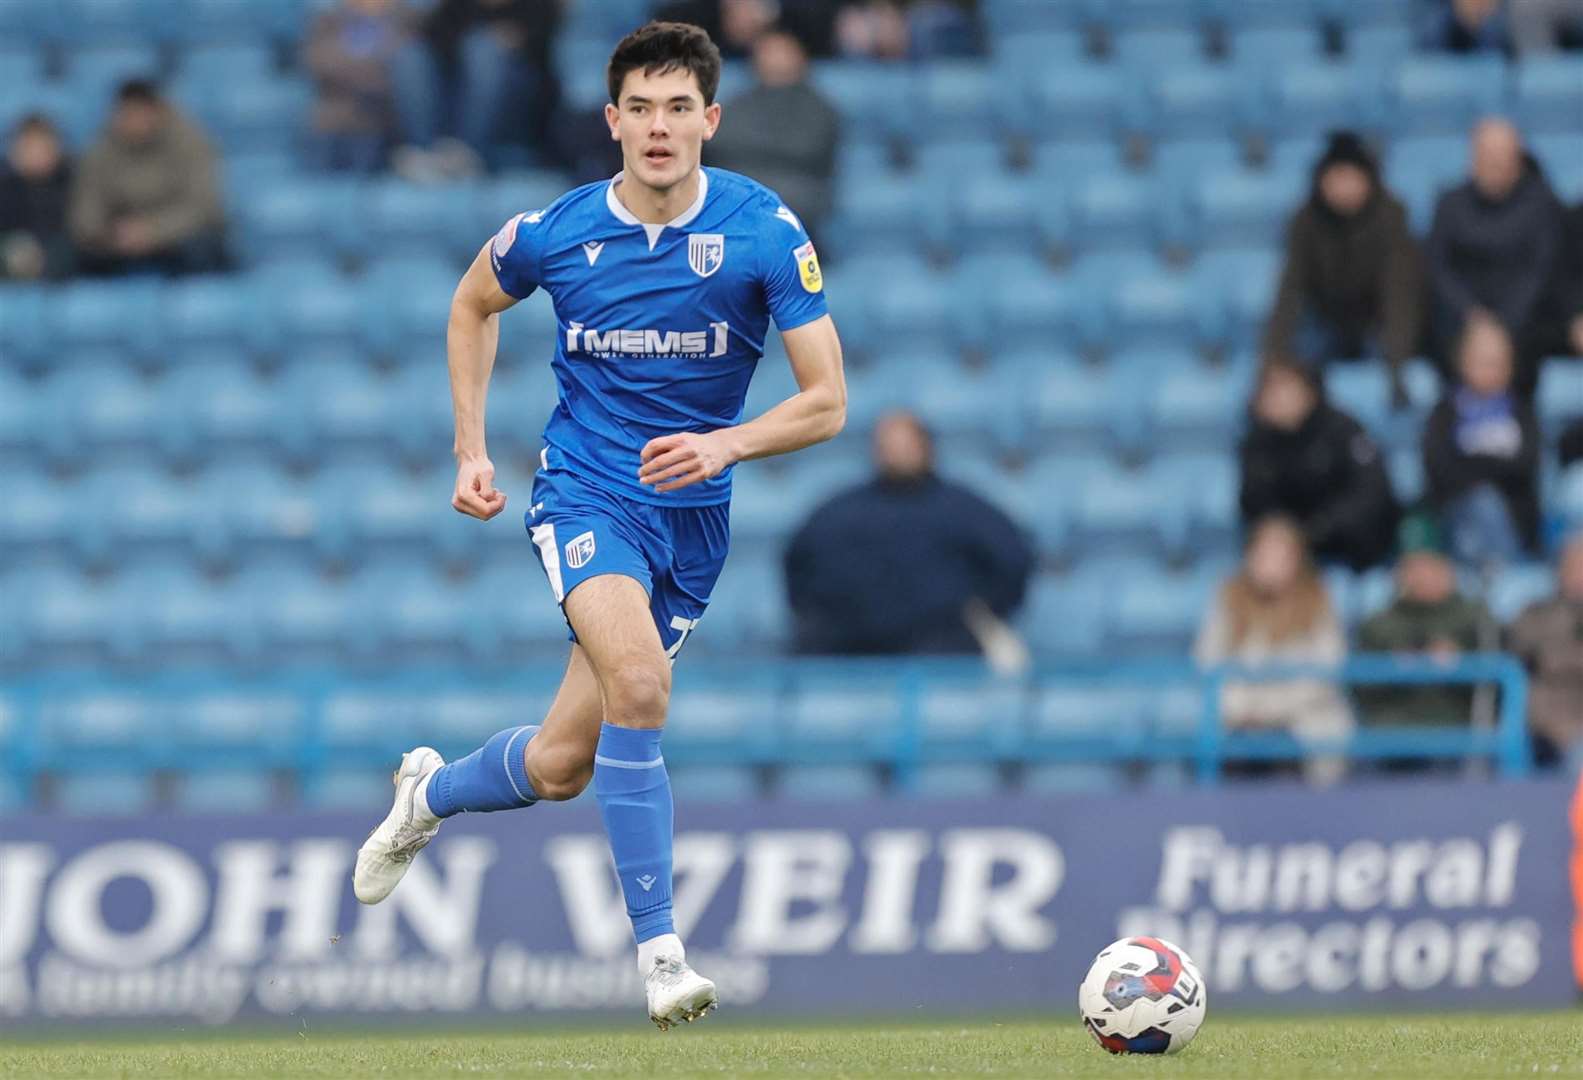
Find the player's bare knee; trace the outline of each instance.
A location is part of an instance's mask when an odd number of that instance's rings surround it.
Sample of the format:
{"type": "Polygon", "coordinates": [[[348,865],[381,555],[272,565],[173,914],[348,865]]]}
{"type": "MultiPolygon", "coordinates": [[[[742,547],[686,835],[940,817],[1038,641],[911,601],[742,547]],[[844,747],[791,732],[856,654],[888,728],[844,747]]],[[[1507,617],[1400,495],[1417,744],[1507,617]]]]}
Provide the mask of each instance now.
{"type": "Polygon", "coordinates": [[[588,785],[592,778],[592,763],[585,767],[565,770],[559,773],[532,779],[535,793],[542,801],[566,801],[577,797],[588,785]]]}
{"type": "Polygon", "coordinates": [[[606,720],[619,726],[640,728],[657,727],[664,723],[670,690],[670,670],[666,663],[632,662],[619,665],[605,679],[606,720]]]}

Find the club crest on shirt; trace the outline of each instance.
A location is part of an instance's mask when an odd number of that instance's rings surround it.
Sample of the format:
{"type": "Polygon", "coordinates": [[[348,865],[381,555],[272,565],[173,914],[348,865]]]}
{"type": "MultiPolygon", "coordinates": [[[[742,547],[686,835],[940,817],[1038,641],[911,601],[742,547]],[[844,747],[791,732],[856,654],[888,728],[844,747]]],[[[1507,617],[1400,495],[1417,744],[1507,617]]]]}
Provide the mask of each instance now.
{"type": "Polygon", "coordinates": [[[688,246],[688,262],[691,269],[700,277],[707,278],[714,274],[723,264],[724,258],[724,234],[690,234],[688,246]]]}
{"type": "Polygon", "coordinates": [[[813,243],[810,241],[793,251],[793,256],[796,261],[802,286],[809,293],[819,293],[822,289],[822,272],[813,243]]]}
{"type": "Polygon", "coordinates": [[[573,569],[580,568],[588,563],[594,556],[596,549],[595,537],[592,530],[581,534],[566,543],[564,550],[567,565],[573,569]]]}

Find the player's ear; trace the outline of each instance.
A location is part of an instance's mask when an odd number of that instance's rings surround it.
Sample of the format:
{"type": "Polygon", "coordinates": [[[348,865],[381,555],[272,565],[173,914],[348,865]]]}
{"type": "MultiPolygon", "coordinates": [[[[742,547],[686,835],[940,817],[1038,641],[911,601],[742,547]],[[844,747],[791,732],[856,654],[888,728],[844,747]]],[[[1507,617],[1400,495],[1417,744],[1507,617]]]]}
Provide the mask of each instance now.
{"type": "Polygon", "coordinates": [[[619,128],[619,111],[615,105],[607,103],[604,107],[605,118],[609,127],[612,141],[620,142],[619,128]]]}
{"type": "Polygon", "coordinates": [[[706,124],[703,137],[706,141],[712,138],[719,126],[722,115],[722,106],[718,101],[706,107],[704,113],[706,124]]]}

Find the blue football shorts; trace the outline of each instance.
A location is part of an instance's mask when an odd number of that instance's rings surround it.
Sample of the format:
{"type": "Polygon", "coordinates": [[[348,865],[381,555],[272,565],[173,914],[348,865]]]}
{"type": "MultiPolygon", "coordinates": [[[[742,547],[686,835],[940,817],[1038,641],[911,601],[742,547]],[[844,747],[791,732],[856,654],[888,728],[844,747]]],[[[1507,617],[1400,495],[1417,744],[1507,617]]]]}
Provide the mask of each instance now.
{"type": "MultiPolygon", "coordinates": [[[[582,582],[598,575],[617,574],[636,579],[649,594],[651,613],[668,656],[674,658],[706,609],[729,547],[729,504],[666,508],[620,497],[561,468],[545,467],[536,472],[525,522],[557,602],[564,609],[565,598],[582,582]]],[[[573,629],[569,639],[578,640],[573,629]]]]}

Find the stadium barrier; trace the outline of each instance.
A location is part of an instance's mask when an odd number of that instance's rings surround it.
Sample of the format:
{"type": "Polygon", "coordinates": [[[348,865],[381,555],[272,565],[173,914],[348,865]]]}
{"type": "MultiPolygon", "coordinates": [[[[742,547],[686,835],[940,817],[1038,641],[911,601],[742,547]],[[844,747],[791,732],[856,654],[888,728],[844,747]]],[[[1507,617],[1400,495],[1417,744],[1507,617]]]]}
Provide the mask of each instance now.
{"type": "MultiPolygon", "coordinates": [[[[1570,948],[1574,910],[1567,877],[1569,781],[1555,778],[1375,780],[1322,791],[1288,783],[1066,797],[678,805],[675,907],[694,964],[719,982],[727,1009],[768,1018],[817,1014],[1046,1013],[1067,1023],[1079,979],[1097,950],[1117,936],[1148,932],[1181,944],[1205,971],[1212,1021],[1219,1009],[1560,1007],[1576,999],[1570,948]]],[[[550,1026],[582,1012],[607,1012],[638,1027],[642,1000],[626,915],[592,798],[449,822],[384,905],[360,907],[348,888],[354,852],[369,824],[367,814],[156,816],[83,821],[43,815],[0,818],[0,1029],[16,1032],[55,1025],[245,1023],[319,1030],[329,1023],[491,1021],[550,1026]]]]}
{"type": "MultiPolygon", "coordinates": [[[[932,765],[971,763],[1192,763],[1199,784],[1213,785],[1227,759],[1294,759],[1320,753],[1366,759],[1487,759],[1508,779],[1525,776],[1532,762],[1526,728],[1527,675],[1518,661],[1501,654],[1472,654],[1451,662],[1400,656],[1355,656],[1336,668],[1289,666],[1200,668],[1183,661],[1122,662],[1111,665],[1045,665],[1017,678],[996,677],[976,660],[792,660],[756,665],[688,664],[678,678],[666,740],[668,759],[678,764],[774,766],[844,763],[884,767],[900,792],[914,790],[921,770],[932,765]],[[1301,742],[1287,733],[1226,731],[1220,721],[1221,687],[1229,680],[1282,680],[1296,678],[1381,686],[1450,683],[1496,687],[1485,723],[1397,728],[1362,726],[1335,742],[1301,742]]],[[[539,666],[480,682],[452,669],[361,675],[298,674],[251,678],[217,674],[160,674],[144,678],[51,674],[0,686],[0,747],[13,784],[25,791],[36,775],[115,770],[279,769],[295,772],[308,783],[330,770],[387,768],[395,751],[426,742],[448,755],[471,750],[496,730],[544,715],[562,671],[539,666]]]]}

